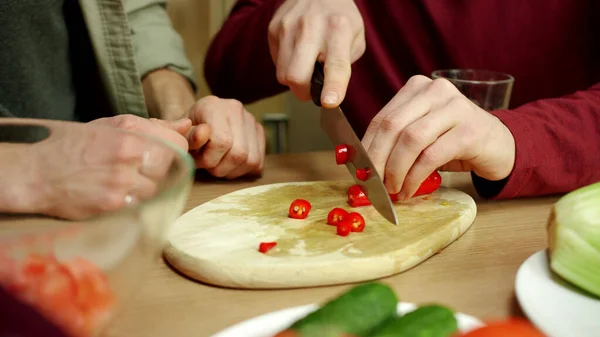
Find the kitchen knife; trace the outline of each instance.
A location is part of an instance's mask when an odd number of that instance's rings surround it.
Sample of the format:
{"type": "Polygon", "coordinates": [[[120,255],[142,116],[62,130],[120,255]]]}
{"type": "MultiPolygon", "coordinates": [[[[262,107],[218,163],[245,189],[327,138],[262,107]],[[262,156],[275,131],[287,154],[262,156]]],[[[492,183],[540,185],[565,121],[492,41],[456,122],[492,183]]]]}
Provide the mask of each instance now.
{"type": "Polygon", "coordinates": [[[344,114],[340,107],[329,109],[322,107],[321,102],[321,95],[323,87],[324,75],[323,66],[321,62],[316,62],[311,81],[311,94],[313,103],[321,108],[321,127],[327,134],[334,146],[345,144],[349,150],[349,158],[345,165],[356,183],[360,185],[369,200],[376,210],[386,219],[395,225],[398,224],[396,213],[389,195],[385,187],[381,178],[375,169],[359,139],[344,114]],[[370,169],[367,180],[363,182],[356,177],[356,169],[370,169]]]}

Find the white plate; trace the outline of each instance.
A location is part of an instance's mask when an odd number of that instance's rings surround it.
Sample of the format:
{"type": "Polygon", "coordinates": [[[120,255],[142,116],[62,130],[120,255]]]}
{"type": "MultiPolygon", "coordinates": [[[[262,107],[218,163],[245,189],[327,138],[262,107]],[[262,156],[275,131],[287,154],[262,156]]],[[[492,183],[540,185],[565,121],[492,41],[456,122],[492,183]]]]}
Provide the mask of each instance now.
{"type": "MultiPolygon", "coordinates": [[[[312,304],[285,309],[273,312],[253,318],[228,328],[212,336],[213,337],[272,337],[277,333],[285,329],[299,319],[318,308],[318,304],[312,304]]],[[[459,328],[461,332],[466,332],[483,325],[481,321],[474,317],[460,313],[455,314],[458,321],[459,328]]],[[[413,303],[399,302],[397,308],[399,314],[404,314],[417,308],[413,303]]]]}
{"type": "Polygon", "coordinates": [[[543,333],[550,337],[587,337],[600,336],[600,299],[594,298],[566,282],[556,275],[550,269],[546,250],[541,250],[532,255],[522,264],[517,273],[515,284],[517,298],[526,315],[543,333]]]}

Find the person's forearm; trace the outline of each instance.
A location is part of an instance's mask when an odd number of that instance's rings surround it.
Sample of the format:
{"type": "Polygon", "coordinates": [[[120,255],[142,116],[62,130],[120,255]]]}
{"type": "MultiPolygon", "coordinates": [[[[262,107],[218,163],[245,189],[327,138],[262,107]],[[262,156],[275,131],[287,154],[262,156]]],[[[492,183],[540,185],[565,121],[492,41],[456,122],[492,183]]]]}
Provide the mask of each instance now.
{"type": "Polygon", "coordinates": [[[42,199],[43,189],[42,183],[39,179],[36,170],[27,153],[33,145],[27,144],[18,144],[0,143],[0,212],[7,213],[36,213],[44,207],[39,203],[42,199]]]}
{"type": "Polygon", "coordinates": [[[187,79],[178,73],[165,68],[157,70],[151,72],[143,78],[142,82],[146,103],[151,117],[167,120],[176,120],[186,117],[189,110],[195,102],[195,96],[191,85],[187,79]]]}
{"type": "Polygon", "coordinates": [[[213,39],[205,58],[204,72],[206,80],[213,94],[223,98],[234,98],[244,103],[249,103],[284,92],[289,88],[278,83],[275,72],[275,67],[270,55],[268,43],[268,26],[274,13],[284,0],[243,0],[237,2],[230,15],[226,20],[221,29],[213,39]]]}
{"type": "Polygon", "coordinates": [[[493,112],[507,126],[514,136],[516,147],[515,166],[511,175],[504,182],[489,182],[474,175],[474,185],[482,197],[501,199],[565,193],[588,184],[600,181],[600,116],[597,112],[600,108],[600,82],[588,89],[560,98],[539,100],[522,106],[513,110],[501,110],[493,112]]]}

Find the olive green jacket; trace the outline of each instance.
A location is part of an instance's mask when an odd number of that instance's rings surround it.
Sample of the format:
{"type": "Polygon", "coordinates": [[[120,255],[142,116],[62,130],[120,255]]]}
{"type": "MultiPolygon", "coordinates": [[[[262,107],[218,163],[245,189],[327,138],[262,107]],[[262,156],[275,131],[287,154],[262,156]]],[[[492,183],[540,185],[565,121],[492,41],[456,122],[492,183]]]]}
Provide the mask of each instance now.
{"type": "Polygon", "coordinates": [[[116,114],[133,114],[149,118],[145,103],[140,79],[151,70],[167,67],[185,76],[196,87],[193,68],[185,54],[182,38],[173,28],[166,10],[166,0],[80,0],[81,6],[102,76],[116,114]]]}

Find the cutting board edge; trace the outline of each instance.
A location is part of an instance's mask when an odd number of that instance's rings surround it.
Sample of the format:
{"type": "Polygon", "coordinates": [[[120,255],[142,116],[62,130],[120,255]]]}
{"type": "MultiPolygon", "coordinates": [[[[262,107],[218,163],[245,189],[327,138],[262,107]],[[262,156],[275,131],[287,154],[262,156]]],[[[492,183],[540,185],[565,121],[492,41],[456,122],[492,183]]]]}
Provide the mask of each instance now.
{"type": "MultiPolygon", "coordinates": [[[[305,278],[300,282],[290,283],[289,273],[280,280],[273,280],[272,263],[265,268],[260,265],[254,265],[253,272],[246,275],[247,279],[234,281],[232,277],[227,277],[223,272],[223,263],[219,261],[213,261],[194,258],[187,253],[178,249],[169,241],[163,251],[164,258],[173,268],[191,279],[210,285],[233,289],[254,289],[259,290],[305,288],[310,287],[327,286],[348,284],[390,277],[407,271],[424,262],[450,245],[467,232],[473,224],[477,214],[477,209],[475,201],[471,199],[472,207],[469,212],[466,212],[454,221],[465,224],[458,227],[459,231],[456,236],[452,236],[447,240],[442,241],[440,245],[431,250],[401,267],[396,268],[397,264],[390,255],[400,255],[402,250],[397,250],[393,252],[354,260],[361,263],[361,268],[368,270],[378,264],[373,262],[379,260],[387,255],[391,260],[391,267],[380,268],[371,272],[374,276],[366,277],[358,274],[342,279],[334,276],[329,279],[305,278]],[[270,278],[255,278],[247,275],[261,275],[268,274],[270,278]]],[[[325,261],[315,267],[315,262],[311,262],[313,268],[326,269],[337,261],[325,261]]],[[[238,270],[242,264],[232,265],[227,269],[238,270]]],[[[296,269],[303,266],[295,266],[296,269]]],[[[413,246],[403,248],[408,249],[413,246]]]]}

